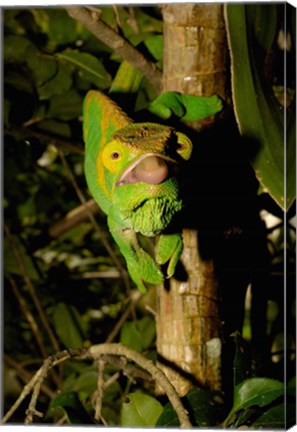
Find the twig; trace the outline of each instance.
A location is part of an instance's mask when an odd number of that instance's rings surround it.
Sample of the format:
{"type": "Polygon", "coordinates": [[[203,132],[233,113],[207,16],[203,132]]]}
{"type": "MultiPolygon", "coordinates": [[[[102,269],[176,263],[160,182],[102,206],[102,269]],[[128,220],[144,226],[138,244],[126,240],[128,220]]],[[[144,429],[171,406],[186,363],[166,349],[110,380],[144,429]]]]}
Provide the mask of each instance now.
{"type": "Polygon", "coordinates": [[[27,424],[32,423],[34,415],[41,416],[43,414],[36,410],[36,406],[42,383],[46,377],[51,368],[71,357],[78,357],[82,360],[100,360],[104,356],[112,355],[122,357],[133,361],[146,371],[151,374],[154,380],[162,387],[173,407],[179,419],[181,428],[192,428],[188,415],[176,391],[162,370],[141,354],[121,344],[107,344],[93,345],[88,349],[71,349],[60,352],[55,355],[48,358],[30,381],[24,388],[18,399],[1,421],[5,423],[17,409],[28,394],[34,389],[28,410],[25,422],[27,424]]]}
{"type": "Polygon", "coordinates": [[[16,401],[10,409],[5,415],[2,419],[1,423],[3,424],[6,423],[13,414],[18,408],[26,397],[30,394],[39,379],[40,381],[40,386],[38,383],[37,390],[34,395],[35,406],[30,402],[31,410],[38,413],[35,409],[37,400],[35,400],[36,395],[37,391],[39,393],[41,387],[42,381],[40,378],[42,375],[43,381],[46,376],[49,370],[60,363],[71,357],[75,357],[88,358],[87,349],[83,348],[79,349],[66,350],[59,352],[55,355],[50,357],[44,361],[44,363],[35,374],[32,378],[29,383],[25,385],[22,392],[16,401]]]}
{"type": "Polygon", "coordinates": [[[86,272],[75,275],[72,276],[71,279],[97,279],[95,278],[100,279],[104,278],[105,279],[118,278],[122,277],[121,273],[117,270],[109,270],[105,271],[94,271],[86,272]]]}
{"type": "Polygon", "coordinates": [[[104,392],[105,388],[104,377],[103,375],[105,366],[105,362],[101,357],[98,362],[98,370],[97,389],[96,393],[95,414],[95,420],[100,421],[101,417],[102,404],[103,400],[104,392]]]}
{"type": "Polygon", "coordinates": [[[77,226],[89,218],[88,210],[94,215],[99,213],[99,208],[97,204],[94,199],[90,199],[84,203],[67,213],[65,217],[57,222],[49,228],[49,235],[56,238],[63,234],[67,231],[77,226]]]}
{"type": "Polygon", "coordinates": [[[48,371],[52,362],[52,358],[48,358],[44,363],[40,370],[40,373],[36,382],[33,389],[33,393],[31,399],[28,410],[26,412],[25,425],[30,424],[33,422],[33,418],[34,416],[43,417],[43,413],[40,412],[36,410],[36,406],[38,398],[41,388],[41,386],[46,377],[48,373],[48,371]]]}
{"type": "Polygon", "coordinates": [[[106,340],[106,343],[109,343],[113,341],[120,330],[123,324],[127,319],[130,314],[133,310],[135,306],[142,296],[140,292],[136,290],[133,294],[133,298],[131,295],[130,300],[130,302],[120,318],[119,319],[113,329],[109,334],[106,340]]]}
{"type": "MultiPolygon", "coordinates": [[[[8,355],[4,353],[4,361],[7,365],[15,370],[23,382],[28,383],[32,378],[32,374],[27,371],[24,367],[9,356],[8,355]]],[[[56,393],[50,389],[47,385],[43,384],[41,389],[49,398],[53,399],[56,395],[56,393]]]]}
{"type": "Polygon", "coordinates": [[[51,144],[55,145],[56,147],[72,153],[84,154],[84,148],[75,145],[71,142],[67,140],[57,136],[34,129],[22,126],[13,125],[12,127],[8,129],[8,130],[30,135],[35,137],[41,141],[51,144]]]}
{"type": "Polygon", "coordinates": [[[140,28],[138,22],[136,18],[135,12],[135,8],[130,6],[131,7],[128,7],[129,18],[127,21],[129,24],[133,29],[136,34],[139,34],[140,32],[140,28]]]}
{"type": "MultiPolygon", "coordinates": [[[[111,355],[102,356],[106,362],[115,367],[122,370],[124,375],[128,377],[132,380],[139,379],[149,382],[151,382],[152,378],[151,374],[144,370],[130,363],[128,363],[126,358],[111,355]]],[[[106,388],[112,383],[115,378],[112,375],[105,383],[106,388]]]]}
{"type": "Polygon", "coordinates": [[[112,5],[112,6],[115,16],[117,24],[117,25],[121,30],[122,28],[122,26],[119,14],[117,5],[112,5]]]}
{"type": "Polygon", "coordinates": [[[40,368],[35,374],[28,384],[25,385],[22,392],[19,397],[2,419],[1,423],[3,424],[6,423],[13,414],[18,408],[26,397],[29,395],[33,388],[41,372],[42,368],[40,368]]]}
{"type": "Polygon", "coordinates": [[[57,340],[50,326],[39,299],[36,294],[35,289],[31,280],[29,276],[22,256],[13,238],[7,225],[4,225],[4,229],[9,243],[12,251],[18,264],[21,273],[25,283],[28,289],[28,291],[32,299],[37,310],[39,316],[44,327],[55,350],[59,352],[59,345],[57,340]]]}
{"type": "Polygon", "coordinates": [[[26,302],[25,298],[24,298],[19,290],[15,281],[14,278],[10,277],[9,280],[13,292],[19,304],[21,311],[28,322],[31,328],[33,334],[36,340],[38,346],[41,353],[44,358],[48,356],[48,352],[44,344],[42,333],[39,330],[38,324],[37,323],[33,315],[29,309],[26,302]]]}
{"type": "Polygon", "coordinates": [[[85,26],[90,32],[132,65],[139,69],[143,75],[147,77],[154,86],[158,92],[160,92],[162,75],[155,65],[147,59],[125,39],[100,19],[100,14],[96,11],[90,10],[86,7],[66,7],[65,8],[70,16],[85,25],[85,26]]]}
{"type": "Polygon", "coordinates": [[[163,389],[171,403],[179,419],[181,428],[191,428],[192,426],[189,419],[188,414],[183,405],[175,389],[162,370],[141,354],[121,344],[101,344],[92,346],[88,351],[91,356],[95,359],[99,359],[103,354],[111,354],[119,356],[123,356],[133,361],[150,373],[153,377],[163,389]]]}

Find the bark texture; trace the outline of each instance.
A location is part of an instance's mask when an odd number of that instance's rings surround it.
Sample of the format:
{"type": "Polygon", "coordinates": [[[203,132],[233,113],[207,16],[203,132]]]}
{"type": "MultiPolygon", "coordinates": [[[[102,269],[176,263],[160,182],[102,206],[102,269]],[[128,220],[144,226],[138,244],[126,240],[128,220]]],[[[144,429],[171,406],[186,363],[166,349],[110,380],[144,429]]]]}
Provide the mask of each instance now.
{"type": "MultiPolygon", "coordinates": [[[[204,259],[199,255],[198,234],[195,229],[183,229],[184,250],[181,260],[187,274],[187,280],[182,282],[171,278],[169,287],[158,287],[157,330],[157,346],[159,357],[165,372],[180,395],[184,395],[193,385],[201,385],[211,389],[221,389],[221,325],[219,303],[218,285],[212,259],[204,259]]],[[[163,91],[174,91],[203,96],[219,95],[228,105],[229,101],[227,68],[228,64],[228,56],[222,4],[183,4],[167,5],[163,7],[164,29],[164,60],[163,91]]],[[[210,126],[217,120],[213,118],[189,126],[198,131],[210,126]]]]}

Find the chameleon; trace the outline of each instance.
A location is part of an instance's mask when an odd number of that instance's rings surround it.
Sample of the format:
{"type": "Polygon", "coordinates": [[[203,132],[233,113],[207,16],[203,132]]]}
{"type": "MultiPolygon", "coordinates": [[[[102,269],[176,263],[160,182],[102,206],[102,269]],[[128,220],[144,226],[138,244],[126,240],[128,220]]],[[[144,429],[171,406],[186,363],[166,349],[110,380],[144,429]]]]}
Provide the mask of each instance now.
{"type": "MultiPolygon", "coordinates": [[[[174,218],[183,208],[178,177],[178,166],[190,158],[192,151],[192,142],[187,136],[174,128],[156,123],[134,123],[120,107],[106,95],[96,90],[90,90],[85,97],[83,108],[83,135],[86,146],[85,159],[85,175],[90,192],[101,209],[106,213],[109,230],[125,258],[130,276],[142,293],[146,292],[147,284],[163,284],[165,277],[169,278],[173,276],[183,248],[181,233],[172,229],[174,218]],[[151,255],[140,246],[139,235],[157,238],[155,256],[151,255]],[[161,271],[166,266],[166,272],[161,271]]],[[[146,109],[163,120],[173,116],[183,122],[199,120],[216,114],[223,109],[222,100],[217,96],[204,97],[174,92],[164,92],[151,102],[146,109]]],[[[139,71],[127,62],[122,62],[109,92],[134,94],[139,88],[142,77],[139,71]]]]}
{"type": "Polygon", "coordinates": [[[125,258],[130,276],[141,292],[145,293],[148,284],[158,285],[164,283],[164,278],[173,276],[183,248],[181,233],[170,230],[170,226],[176,214],[182,210],[183,204],[180,194],[180,186],[177,174],[179,165],[190,158],[192,150],[192,142],[187,136],[174,128],[156,123],[134,123],[121,108],[106,95],[96,90],[90,90],[86,95],[83,106],[83,136],[85,144],[85,158],[84,167],[87,184],[92,195],[99,206],[107,216],[107,222],[110,232],[125,258]],[[143,249],[139,241],[139,234],[148,237],[157,237],[155,255],[154,257],[143,249]],[[167,269],[162,271],[162,267],[167,269]]]}

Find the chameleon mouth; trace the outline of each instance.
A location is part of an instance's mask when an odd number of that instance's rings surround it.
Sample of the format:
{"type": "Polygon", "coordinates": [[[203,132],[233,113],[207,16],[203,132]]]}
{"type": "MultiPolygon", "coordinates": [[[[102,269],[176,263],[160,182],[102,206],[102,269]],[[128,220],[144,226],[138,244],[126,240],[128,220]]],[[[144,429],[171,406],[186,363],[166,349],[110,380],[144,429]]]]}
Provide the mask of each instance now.
{"type": "Polygon", "coordinates": [[[153,153],[147,153],[139,158],[130,165],[124,170],[116,184],[116,186],[122,186],[127,184],[131,184],[139,182],[143,182],[148,184],[155,185],[160,184],[168,178],[170,174],[170,167],[177,162],[171,158],[153,153]]]}

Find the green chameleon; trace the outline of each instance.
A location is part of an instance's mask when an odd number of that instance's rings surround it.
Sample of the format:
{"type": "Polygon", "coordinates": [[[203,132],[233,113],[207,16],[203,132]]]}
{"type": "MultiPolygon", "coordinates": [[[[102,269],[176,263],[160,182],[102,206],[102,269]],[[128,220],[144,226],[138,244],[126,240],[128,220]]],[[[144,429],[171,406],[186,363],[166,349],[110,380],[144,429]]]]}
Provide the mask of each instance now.
{"type": "Polygon", "coordinates": [[[182,242],[181,233],[171,232],[167,230],[173,218],[183,208],[179,185],[176,174],[179,162],[188,160],[191,156],[192,144],[189,138],[171,127],[153,123],[134,123],[111,99],[100,92],[91,89],[84,100],[83,129],[85,145],[85,173],[89,189],[98,205],[108,215],[108,224],[110,231],[126,260],[129,274],[141,292],[146,292],[146,284],[162,284],[165,278],[159,266],[167,265],[167,278],[172,276],[182,251],[182,242]],[[138,233],[150,237],[158,237],[154,259],[139,245],[138,233]]]}

